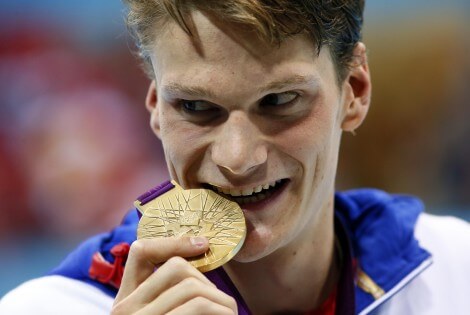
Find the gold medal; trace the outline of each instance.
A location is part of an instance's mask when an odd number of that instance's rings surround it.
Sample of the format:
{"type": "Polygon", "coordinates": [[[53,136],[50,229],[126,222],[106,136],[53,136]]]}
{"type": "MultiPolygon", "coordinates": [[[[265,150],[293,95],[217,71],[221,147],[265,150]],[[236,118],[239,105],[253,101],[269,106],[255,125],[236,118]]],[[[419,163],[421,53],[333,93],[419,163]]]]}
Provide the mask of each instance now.
{"type": "Polygon", "coordinates": [[[204,254],[187,260],[201,272],[210,271],[222,265],[235,256],[242,246],[246,235],[246,226],[243,212],[238,204],[208,189],[192,189],[184,190],[173,180],[172,183],[175,187],[143,205],[138,199],[134,204],[143,215],[138,224],[137,239],[147,238],[194,236],[205,236],[209,242],[209,250],[204,254]]]}

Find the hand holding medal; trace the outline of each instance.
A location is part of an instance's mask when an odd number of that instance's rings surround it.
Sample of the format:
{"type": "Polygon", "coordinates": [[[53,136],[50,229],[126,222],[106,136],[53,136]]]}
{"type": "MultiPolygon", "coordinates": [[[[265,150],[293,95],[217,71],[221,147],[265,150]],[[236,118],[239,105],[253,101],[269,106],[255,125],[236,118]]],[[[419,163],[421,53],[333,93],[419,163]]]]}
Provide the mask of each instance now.
{"type": "Polygon", "coordinates": [[[142,215],[137,230],[138,240],[132,244],[121,285],[113,306],[112,314],[128,314],[138,312],[147,314],[190,313],[197,309],[207,314],[237,314],[237,303],[235,299],[217,288],[202,273],[219,267],[234,257],[242,245],[246,234],[246,228],[243,213],[238,204],[219,195],[211,190],[203,189],[184,190],[175,181],[164,183],[139,197],[135,204],[142,215]],[[203,236],[203,241],[192,242],[203,236]]]}

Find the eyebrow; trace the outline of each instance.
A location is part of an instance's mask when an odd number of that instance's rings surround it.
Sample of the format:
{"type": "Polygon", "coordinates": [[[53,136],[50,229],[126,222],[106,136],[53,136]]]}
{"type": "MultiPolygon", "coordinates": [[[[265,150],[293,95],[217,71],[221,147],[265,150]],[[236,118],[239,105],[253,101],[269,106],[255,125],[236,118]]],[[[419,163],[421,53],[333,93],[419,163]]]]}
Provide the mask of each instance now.
{"type": "MultiPolygon", "coordinates": [[[[268,83],[268,84],[258,89],[257,92],[261,94],[265,92],[276,90],[282,90],[290,87],[307,84],[316,86],[319,85],[319,80],[314,76],[294,75],[284,79],[276,80],[268,83]]],[[[181,95],[190,96],[198,98],[216,98],[215,93],[208,89],[203,87],[197,86],[186,86],[181,84],[177,82],[171,82],[163,86],[163,91],[171,95],[181,95]]]]}
{"type": "Polygon", "coordinates": [[[303,75],[294,75],[285,79],[281,79],[269,83],[265,86],[258,89],[259,93],[276,90],[282,90],[287,88],[296,86],[301,85],[308,85],[306,84],[318,86],[320,81],[314,76],[310,75],[305,76],[303,75]]]}
{"type": "Polygon", "coordinates": [[[164,92],[169,94],[172,95],[181,95],[181,94],[190,96],[206,98],[215,98],[215,94],[211,91],[205,88],[197,86],[186,86],[176,82],[172,82],[167,84],[163,87],[164,92]]]}

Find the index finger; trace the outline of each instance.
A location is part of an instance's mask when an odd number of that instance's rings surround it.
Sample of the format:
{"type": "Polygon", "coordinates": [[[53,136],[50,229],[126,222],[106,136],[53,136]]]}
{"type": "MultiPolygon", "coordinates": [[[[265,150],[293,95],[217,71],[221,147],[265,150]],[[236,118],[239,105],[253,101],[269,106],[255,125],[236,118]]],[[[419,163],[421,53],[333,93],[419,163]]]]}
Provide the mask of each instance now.
{"type": "Polygon", "coordinates": [[[140,239],[132,243],[126,264],[120,290],[116,299],[122,299],[127,296],[132,292],[144,281],[152,274],[157,266],[174,256],[187,257],[191,257],[203,254],[209,247],[208,240],[204,237],[190,237],[174,238],[140,239]]]}

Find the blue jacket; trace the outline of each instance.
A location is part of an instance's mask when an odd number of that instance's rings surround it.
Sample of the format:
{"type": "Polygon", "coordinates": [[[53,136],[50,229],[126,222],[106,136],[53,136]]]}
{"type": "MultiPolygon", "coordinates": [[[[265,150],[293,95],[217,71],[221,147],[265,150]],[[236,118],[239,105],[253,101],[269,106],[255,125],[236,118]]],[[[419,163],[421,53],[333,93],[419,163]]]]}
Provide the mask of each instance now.
{"type": "MultiPolygon", "coordinates": [[[[431,264],[431,256],[427,251],[420,247],[414,236],[414,230],[417,219],[424,208],[422,202],[413,197],[401,195],[391,195],[379,190],[369,189],[360,189],[336,193],[335,198],[335,215],[345,230],[351,253],[356,264],[354,290],[356,314],[366,314],[374,310],[404,287],[431,264]]],[[[115,245],[123,242],[131,244],[136,238],[136,231],[138,220],[137,211],[131,211],[124,219],[120,225],[110,232],[98,235],[84,242],[63,261],[57,268],[52,271],[50,275],[61,275],[88,283],[98,288],[112,297],[116,295],[117,289],[110,285],[101,283],[90,278],[89,271],[93,255],[99,251],[106,261],[113,263],[115,258],[110,251],[115,245]]],[[[239,303],[239,309],[247,307],[226,275],[222,270],[216,271],[208,277],[222,290],[236,298],[239,303]]]]}

